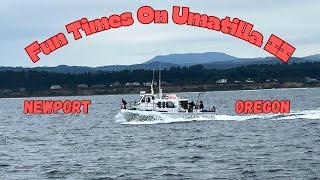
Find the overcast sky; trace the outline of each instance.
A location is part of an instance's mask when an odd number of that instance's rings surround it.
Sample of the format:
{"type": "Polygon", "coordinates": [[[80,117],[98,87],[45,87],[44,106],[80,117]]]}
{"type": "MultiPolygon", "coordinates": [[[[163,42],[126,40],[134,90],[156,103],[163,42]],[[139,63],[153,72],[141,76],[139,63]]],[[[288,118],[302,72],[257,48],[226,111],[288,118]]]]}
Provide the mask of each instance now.
{"type": "Polygon", "coordinates": [[[265,36],[264,43],[271,34],[276,34],[297,48],[294,56],[305,56],[320,53],[320,25],[319,21],[320,15],[320,0],[314,0],[270,0],[266,1],[248,0],[237,1],[233,0],[195,0],[191,1],[173,0],[149,1],[133,0],[111,1],[92,1],[60,0],[50,1],[30,0],[26,1],[16,0],[2,0],[0,6],[0,39],[1,43],[0,48],[1,55],[0,66],[56,66],[62,64],[84,66],[97,66],[117,64],[132,64],[141,63],[152,58],[157,55],[163,55],[175,53],[210,52],[222,52],[239,57],[257,57],[272,56],[260,48],[255,47],[246,42],[219,32],[187,26],[179,26],[172,23],[169,18],[170,23],[166,25],[141,25],[136,18],[136,12],[139,7],[145,5],[151,6],[155,9],[166,9],[171,14],[173,5],[182,6],[189,6],[192,12],[204,13],[222,18],[226,16],[237,17],[255,25],[255,29],[261,32],[265,36]],[[122,13],[127,11],[132,12],[134,16],[135,24],[129,27],[104,31],[77,41],[73,41],[70,35],[66,33],[65,25],[86,16],[89,20],[122,13]],[[67,36],[69,44],[47,56],[40,55],[41,59],[38,63],[33,64],[23,49],[35,40],[42,41],[58,33],[63,31],[67,36]]]}

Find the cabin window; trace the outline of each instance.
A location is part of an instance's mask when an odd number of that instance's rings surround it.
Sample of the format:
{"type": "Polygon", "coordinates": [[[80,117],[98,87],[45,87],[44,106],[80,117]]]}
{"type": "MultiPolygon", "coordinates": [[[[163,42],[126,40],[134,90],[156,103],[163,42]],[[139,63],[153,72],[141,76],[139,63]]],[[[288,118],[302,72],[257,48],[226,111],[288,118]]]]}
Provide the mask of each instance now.
{"type": "Polygon", "coordinates": [[[141,101],[141,102],[145,102],[145,97],[143,97],[141,101]]]}
{"type": "Polygon", "coordinates": [[[163,102],[162,103],[162,108],[165,108],[165,104],[167,103],[163,102]]]}
{"type": "Polygon", "coordinates": [[[161,108],[161,102],[158,102],[157,104],[158,108],[161,108]]]}
{"type": "Polygon", "coordinates": [[[175,108],[175,106],[173,102],[169,101],[167,102],[166,103],[166,107],[169,108],[175,108]]]}
{"type": "Polygon", "coordinates": [[[151,102],[151,98],[149,96],[147,99],[148,104],[149,103],[151,102]]]}

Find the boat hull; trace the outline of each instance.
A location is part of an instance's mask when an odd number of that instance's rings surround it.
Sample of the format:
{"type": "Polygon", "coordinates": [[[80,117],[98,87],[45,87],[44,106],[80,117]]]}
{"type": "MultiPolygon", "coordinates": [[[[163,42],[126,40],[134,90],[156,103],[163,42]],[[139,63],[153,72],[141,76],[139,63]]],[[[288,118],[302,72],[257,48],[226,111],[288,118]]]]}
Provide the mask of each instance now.
{"type": "Polygon", "coordinates": [[[191,112],[193,113],[187,112],[167,112],[149,111],[131,110],[121,109],[121,113],[126,120],[127,121],[144,121],[163,120],[169,118],[175,119],[198,120],[214,120],[215,118],[215,113],[213,112],[191,112]]]}

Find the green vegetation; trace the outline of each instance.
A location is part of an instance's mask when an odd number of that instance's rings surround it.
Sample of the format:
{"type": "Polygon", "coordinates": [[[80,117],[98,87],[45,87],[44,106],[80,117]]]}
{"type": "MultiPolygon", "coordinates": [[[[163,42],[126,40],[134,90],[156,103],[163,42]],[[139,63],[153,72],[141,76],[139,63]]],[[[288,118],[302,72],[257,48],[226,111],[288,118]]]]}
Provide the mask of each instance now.
{"type": "MultiPolygon", "coordinates": [[[[264,65],[253,65],[224,70],[206,69],[201,65],[197,65],[181,68],[177,67],[162,71],[162,80],[172,84],[184,86],[183,85],[211,84],[215,83],[218,79],[227,78],[229,83],[233,83],[238,80],[242,83],[249,78],[253,79],[256,83],[265,82],[269,79],[276,79],[280,82],[304,82],[306,77],[310,77],[320,79],[320,62],[315,62],[313,63],[290,64],[264,65]]],[[[152,77],[152,71],[148,70],[132,70],[134,71],[124,70],[126,71],[114,72],[88,73],[78,74],[70,74],[54,73],[30,71],[23,71],[19,72],[9,71],[0,72],[0,89],[13,89],[18,88],[35,89],[40,90],[49,88],[53,85],[60,85],[63,87],[74,88],[79,84],[88,84],[89,86],[93,85],[102,84],[108,85],[118,81],[122,84],[129,82],[150,82],[152,77]]]]}

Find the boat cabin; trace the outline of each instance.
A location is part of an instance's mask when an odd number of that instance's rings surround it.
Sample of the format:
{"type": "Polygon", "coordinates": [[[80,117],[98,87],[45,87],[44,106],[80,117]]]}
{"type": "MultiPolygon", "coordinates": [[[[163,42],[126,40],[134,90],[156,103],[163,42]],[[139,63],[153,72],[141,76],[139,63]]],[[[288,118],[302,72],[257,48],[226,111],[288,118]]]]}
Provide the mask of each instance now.
{"type": "Polygon", "coordinates": [[[141,91],[139,101],[135,104],[135,108],[141,110],[150,111],[169,112],[177,112],[181,111],[185,112],[188,108],[188,99],[180,99],[177,95],[173,94],[164,94],[159,98],[157,95],[153,94],[145,94],[141,91]]]}

